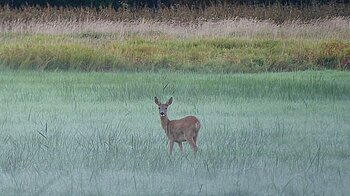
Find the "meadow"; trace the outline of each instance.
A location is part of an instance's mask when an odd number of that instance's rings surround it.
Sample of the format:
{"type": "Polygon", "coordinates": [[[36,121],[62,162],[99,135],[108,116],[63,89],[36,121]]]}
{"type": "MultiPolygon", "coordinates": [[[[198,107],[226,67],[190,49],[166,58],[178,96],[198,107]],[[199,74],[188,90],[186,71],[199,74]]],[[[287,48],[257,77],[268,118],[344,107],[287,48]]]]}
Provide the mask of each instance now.
{"type": "Polygon", "coordinates": [[[204,74],[161,71],[157,73],[151,72],[129,73],[63,72],[4,71],[0,72],[0,192],[4,195],[346,195],[350,193],[350,153],[350,77],[349,72],[335,71],[316,71],[281,73],[239,74],[204,74]],[[169,110],[169,119],[175,119],[190,114],[195,115],[200,119],[203,125],[199,135],[199,153],[194,157],[187,143],[184,145],[185,153],[181,154],[177,147],[171,157],[167,151],[167,139],[160,125],[159,115],[153,99],[156,95],[163,101],[173,95],[174,101],[169,110]]]}
{"type": "Polygon", "coordinates": [[[349,4],[339,5],[317,5],[306,7],[273,5],[261,7],[257,6],[210,7],[205,10],[191,9],[187,7],[163,8],[156,12],[147,8],[136,10],[126,7],[119,10],[108,8],[98,10],[90,8],[26,7],[15,9],[0,6],[0,195],[348,195],[350,191],[350,72],[350,35],[349,4]],[[168,111],[170,120],[196,114],[203,126],[199,134],[198,153],[195,157],[186,143],[183,155],[176,146],[172,156],[168,154],[166,137],[161,127],[154,95],[164,101],[172,96],[174,100],[168,111]]]}

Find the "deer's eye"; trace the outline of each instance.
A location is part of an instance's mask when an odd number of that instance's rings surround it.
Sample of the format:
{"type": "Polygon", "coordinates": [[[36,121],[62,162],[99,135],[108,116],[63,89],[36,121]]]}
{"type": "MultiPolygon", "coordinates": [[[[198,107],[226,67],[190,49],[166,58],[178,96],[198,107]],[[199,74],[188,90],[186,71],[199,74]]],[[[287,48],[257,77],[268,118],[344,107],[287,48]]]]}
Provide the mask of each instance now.
{"type": "Polygon", "coordinates": [[[167,106],[165,109],[167,110],[167,106]]]}
{"type": "Polygon", "coordinates": [[[160,109],[160,107],[157,108],[160,109]]]}

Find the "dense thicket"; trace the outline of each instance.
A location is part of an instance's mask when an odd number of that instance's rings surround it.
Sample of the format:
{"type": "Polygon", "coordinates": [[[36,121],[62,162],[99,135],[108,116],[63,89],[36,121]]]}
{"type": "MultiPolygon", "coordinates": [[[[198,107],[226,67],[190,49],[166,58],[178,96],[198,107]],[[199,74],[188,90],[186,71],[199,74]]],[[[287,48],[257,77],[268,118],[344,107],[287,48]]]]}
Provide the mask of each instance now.
{"type": "Polygon", "coordinates": [[[179,5],[183,6],[187,6],[192,8],[203,8],[207,6],[222,4],[224,5],[237,4],[262,5],[282,4],[283,5],[298,5],[302,6],[313,5],[330,4],[339,3],[348,4],[350,0],[0,0],[0,5],[5,6],[7,5],[13,8],[17,8],[25,6],[44,6],[51,5],[49,6],[70,7],[94,7],[98,8],[103,7],[111,7],[115,8],[128,7],[145,7],[158,8],[162,6],[170,7],[179,5]]]}

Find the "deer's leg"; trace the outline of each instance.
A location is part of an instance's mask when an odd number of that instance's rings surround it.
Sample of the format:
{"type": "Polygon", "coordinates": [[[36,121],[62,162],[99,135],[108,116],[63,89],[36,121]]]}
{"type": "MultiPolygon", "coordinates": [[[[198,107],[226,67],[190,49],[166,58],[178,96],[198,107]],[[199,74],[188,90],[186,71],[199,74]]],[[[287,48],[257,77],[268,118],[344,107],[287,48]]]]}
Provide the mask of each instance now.
{"type": "Polygon", "coordinates": [[[194,143],[197,144],[197,136],[199,135],[194,135],[193,138],[194,143]]]}
{"type": "Polygon", "coordinates": [[[169,141],[169,153],[171,156],[174,144],[174,141],[170,140],[169,141]]]}
{"type": "Polygon", "coordinates": [[[194,138],[190,138],[187,140],[189,144],[190,145],[192,150],[194,154],[196,153],[198,148],[197,147],[193,139],[194,138]]]}
{"type": "Polygon", "coordinates": [[[181,152],[183,152],[183,147],[182,142],[178,142],[178,146],[179,146],[181,152]]]}
{"type": "Polygon", "coordinates": [[[193,137],[194,143],[197,144],[197,140],[199,131],[199,129],[196,129],[194,132],[193,137]]]}

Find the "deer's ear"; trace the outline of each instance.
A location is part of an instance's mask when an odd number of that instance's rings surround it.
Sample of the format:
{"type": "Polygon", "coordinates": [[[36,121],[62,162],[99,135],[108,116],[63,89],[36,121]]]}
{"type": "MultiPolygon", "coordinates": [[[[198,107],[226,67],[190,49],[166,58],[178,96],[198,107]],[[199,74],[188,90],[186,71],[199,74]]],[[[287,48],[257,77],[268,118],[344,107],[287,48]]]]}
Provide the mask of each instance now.
{"type": "Polygon", "coordinates": [[[160,105],[161,104],[156,96],[155,98],[154,96],[155,103],[158,105],[160,105]]]}
{"type": "Polygon", "coordinates": [[[166,103],[167,105],[171,105],[173,100],[173,97],[171,97],[166,103]]]}

